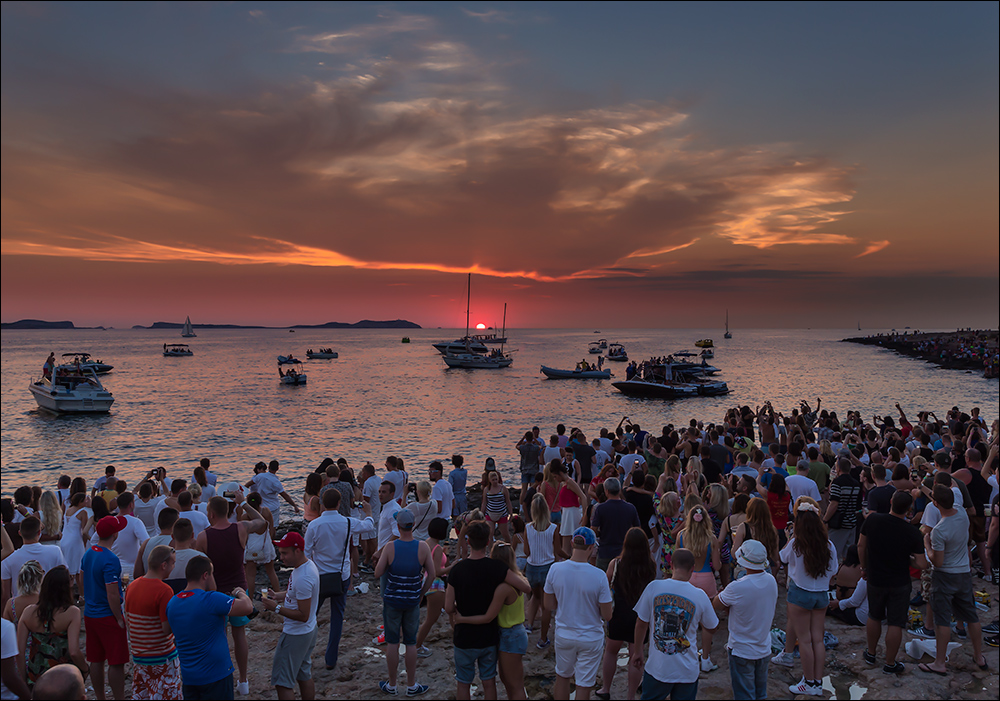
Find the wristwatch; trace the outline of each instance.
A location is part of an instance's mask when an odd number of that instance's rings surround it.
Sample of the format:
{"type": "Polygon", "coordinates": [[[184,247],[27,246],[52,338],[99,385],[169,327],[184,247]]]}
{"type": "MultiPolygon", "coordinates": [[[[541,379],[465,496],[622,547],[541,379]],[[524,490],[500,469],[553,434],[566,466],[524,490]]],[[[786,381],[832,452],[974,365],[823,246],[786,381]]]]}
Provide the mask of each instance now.
{"type": "Polygon", "coordinates": [[[277,604],[275,609],[274,611],[277,615],[281,615],[282,606],[281,604],[277,604]]]}

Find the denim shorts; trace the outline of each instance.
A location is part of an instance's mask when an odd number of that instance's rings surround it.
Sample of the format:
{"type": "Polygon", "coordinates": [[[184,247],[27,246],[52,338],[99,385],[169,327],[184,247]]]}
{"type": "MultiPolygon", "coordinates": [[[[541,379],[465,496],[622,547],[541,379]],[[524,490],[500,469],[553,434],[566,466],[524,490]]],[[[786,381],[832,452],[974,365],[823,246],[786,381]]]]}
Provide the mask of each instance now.
{"type": "Polygon", "coordinates": [[[475,681],[477,663],[480,680],[487,681],[495,678],[497,671],[497,648],[492,646],[487,648],[471,649],[454,648],[455,676],[456,681],[461,684],[471,684],[475,681]]]}
{"type": "Polygon", "coordinates": [[[405,645],[415,645],[420,622],[420,609],[418,605],[408,609],[397,609],[387,605],[383,605],[383,620],[386,645],[398,645],[401,641],[405,645]]]}
{"type": "Polygon", "coordinates": [[[552,564],[538,566],[529,564],[527,565],[525,573],[530,586],[533,588],[543,587],[552,564]]]}
{"type": "Polygon", "coordinates": [[[829,593],[825,591],[814,592],[805,590],[799,587],[792,581],[789,585],[787,593],[787,602],[808,610],[826,609],[830,603],[829,593]]]}
{"type": "Polygon", "coordinates": [[[527,632],[523,625],[518,624],[508,628],[500,627],[500,635],[499,652],[506,653],[523,655],[527,652],[528,638],[527,632]]]}
{"type": "Polygon", "coordinates": [[[525,572],[527,563],[527,557],[522,557],[518,556],[520,557],[516,557],[516,563],[519,569],[522,573],[525,572]]]}

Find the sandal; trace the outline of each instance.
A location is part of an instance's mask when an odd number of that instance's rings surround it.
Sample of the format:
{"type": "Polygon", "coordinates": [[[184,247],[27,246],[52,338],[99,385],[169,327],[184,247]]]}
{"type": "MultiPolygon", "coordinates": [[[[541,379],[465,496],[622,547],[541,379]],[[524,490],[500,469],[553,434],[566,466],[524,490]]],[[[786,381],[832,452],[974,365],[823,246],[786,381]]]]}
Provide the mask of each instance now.
{"type": "Polygon", "coordinates": [[[948,672],[944,671],[939,671],[929,667],[926,663],[918,663],[918,669],[923,672],[927,673],[931,673],[940,676],[948,676],[948,672]]]}

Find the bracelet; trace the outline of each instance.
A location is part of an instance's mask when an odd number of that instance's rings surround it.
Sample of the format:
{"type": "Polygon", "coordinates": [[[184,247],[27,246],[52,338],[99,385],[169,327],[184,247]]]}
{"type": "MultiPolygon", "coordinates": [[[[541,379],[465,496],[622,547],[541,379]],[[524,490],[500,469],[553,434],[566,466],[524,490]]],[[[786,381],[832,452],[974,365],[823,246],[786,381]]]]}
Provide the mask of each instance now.
{"type": "Polygon", "coordinates": [[[281,604],[277,604],[275,609],[274,612],[278,615],[280,615],[282,610],[282,606],[281,604]]]}

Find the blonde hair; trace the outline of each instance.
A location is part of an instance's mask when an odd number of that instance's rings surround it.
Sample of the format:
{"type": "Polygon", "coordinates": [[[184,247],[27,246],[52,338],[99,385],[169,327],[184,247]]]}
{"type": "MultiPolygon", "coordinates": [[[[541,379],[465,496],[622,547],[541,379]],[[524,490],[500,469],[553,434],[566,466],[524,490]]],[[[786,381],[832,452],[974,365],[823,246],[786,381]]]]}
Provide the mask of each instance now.
{"type": "Polygon", "coordinates": [[[797,513],[800,505],[804,503],[810,504],[818,509],[819,509],[819,504],[812,498],[806,495],[803,495],[795,500],[793,507],[793,512],[797,513]]]}
{"type": "Polygon", "coordinates": [[[668,492],[660,498],[658,506],[659,513],[663,516],[668,518],[672,518],[676,516],[680,509],[680,502],[679,495],[675,492],[668,492]]]}
{"type": "Polygon", "coordinates": [[[432,487],[429,481],[425,480],[422,480],[417,483],[416,488],[417,493],[419,497],[429,498],[432,492],[432,487]]]}
{"type": "Polygon", "coordinates": [[[699,495],[695,493],[691,493],[686,496],[683,503],[685,513],[689,512],[693,508],[699,505],[703,505],[703,501],[699,495]]]}
{"type": "Polygon", "coordinates": [[[39,513],[43,531],[48,536],[54,538],[61,536],[62,530],[62,513],[57,495],[51,491],[45,491],[41,496],[39,503],[39,513]]]}
{"type": "Polygon", "coordinates": [[[490,554],[491,559],[502,562],[507,565],[510,570],[518,574],[521,574],[517,565],[514,550],[507,542],[499,541],[494,544],[490,554]]]}
{"type": "Polygon", "coordinates": [[[196,501],[200,498],[203,492],[201,485],[195,482],[188,486],[188,491],[191,495],[193,500],[196,501]]]}
{"type": "Polygon", "coordinates": [[[700,458],[696,456],[691,456],[688,460],[686,464],[686,470],[688,474],[696,472],[700,475],[702,474],[703,468],[700,458]]]}
{"type": "Polygon", "coordinates": [[[545,498],[542,494],[536,493],[532,499],[530,507],[530,512],[532,524],[536,531],[544,533],[551,524],[551,513],[547,502],[545,498]]]}
{"type": "Polygon", "coordinates": [[[819,451],[821,455],[830,456],[835,456],[832,446],[831,441],[824,439],[819,442],[819,451]]]}
{"type": "Polygon", "coordinates": [[[708,496],[707,503],[710,510],[714,512],[717,518],[724,519],[729,515],[729,493],[725,486],[718,484],[711,484],[706,489],[708,496]]]}
{"type": "Polygon", "coordinates": [[[691,551],[697,560],[704,558],[708,553],[711,543],[715,538],[713,526],[707,510],[703,504],[699,503],[688,509],[685,518],[685,525],[682,532],[683,538],[683,547],[691,551]],[[700,520],[694,518],[700,514],[700,520]]]}
{"type": "Polygon", "coordinates": [[[45,572],[37,560],[32,559],[27,561],[21,566],[20,570],[17,574],[17,582],[18,596],[39,594],[41,585],[45,572]]]}

